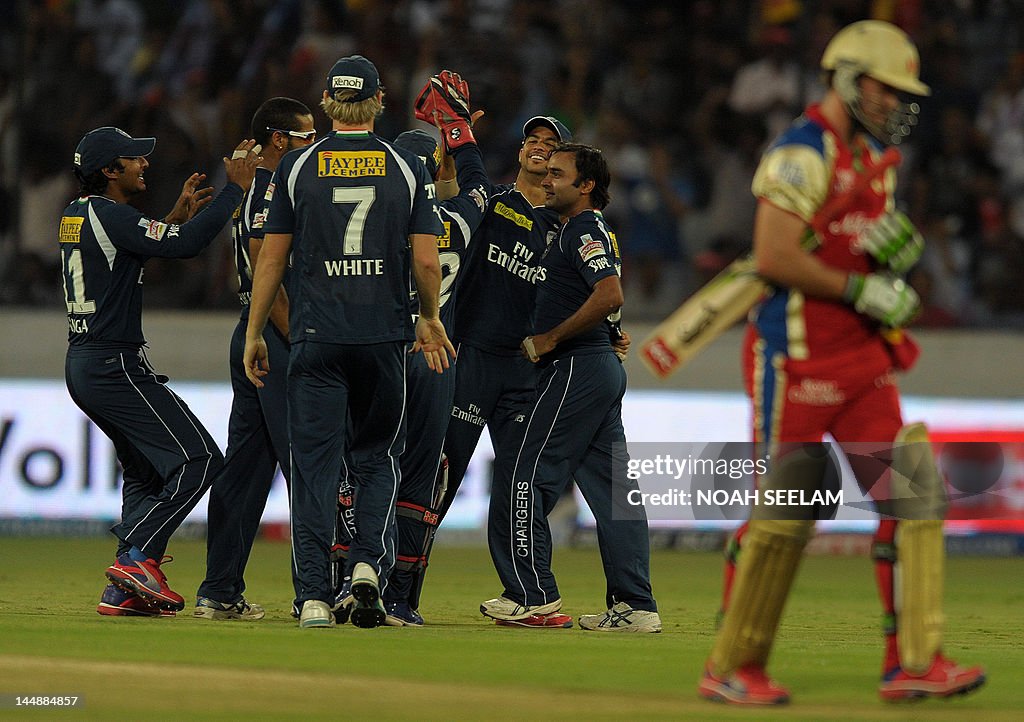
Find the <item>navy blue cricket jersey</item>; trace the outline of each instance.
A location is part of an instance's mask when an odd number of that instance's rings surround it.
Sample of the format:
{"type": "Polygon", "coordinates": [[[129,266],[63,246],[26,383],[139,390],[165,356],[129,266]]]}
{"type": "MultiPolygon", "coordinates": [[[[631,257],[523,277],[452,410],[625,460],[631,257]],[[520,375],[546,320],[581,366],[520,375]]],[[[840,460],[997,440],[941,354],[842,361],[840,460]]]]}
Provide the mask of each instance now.
{"type": "Polygon", "coordinates": [[[234,257],[239,283],[238,296],[242,307],[241,318],[248,318],[252,289],[253,269],[250,254],[249,242],[251,238],[262,238],[264,234],[263,226],[266,218],[267,192],[274,172],[265,168],[257,168],[253,183],[245,193],[239,206],[235,211],[232,222],[232,237],[234,257]]]}
{"type": "Polygon", "coordinates": [[[557,233],[558,215],[543,207],[534,207],[511,183],[492,187],[488,203],[488,210],[467,254],[463,279],[459,287],[459,300],[455,313],[455,340],[501,355],[518,355],[521,340],[533,332],[528,321],[536,298],[536,283],[544,278],[545,271],[539,265],[541,255],[557,233]]]}
{"type": "Polygon", "coordinates": [[[439,300],[442,320],[449,336],[454,336],[456,298],[459,294],[458,289],[465,274],[461,272],[464,267],[471,238],[483,220],[486,209],[489,183],[479,149],[475,144],[466,144],[453,153],[459,185],[459,195],[438,202],[444,230],[437,240],[442,274],[439,300]]]}
{"type": "Polygon", "coordinates": [[[242,198],[242,188],[230,182],[205,209],[184,225],[169,224],[146,217],[132,206],[95,195],[78,198],[65,209],[60,223],[59,238],[71,348],[93,348],[112,349],[137,348],[145,343],[141,322],[143,265],[150,257],[191,258],[206,248],[230,217],[242,198]]]}
{"type": "Polygon", "coordinates": [[[293,343],[304,340],[346,344],[410,341],[414,338],[409,299],[409,234],[442,234],[442,226],[434,196],[434,186],[422,162],[411,152],[394,146],[370,132],[333,132],[312,145],[289,152],[280,163],[268,192],[271,197],[263,232],[292,234],[290,297],[290,336],[293,343]]]}
{"type": "MultiPolygon", "coordinates": [[[[621,274],[621,259],[616,238],[599,211],[586,210],[567,220],[558,237],[541,259],[541,268],[547,271],[539,281],[533,322],[536,333],[543,333],[551,330],[570,317],[587,301],[596,283],[605,278],[621,274]]],[[[576,355],[612,350],[607,324],[599,325],[560,343],[545,359],[554,359],[572,354],[576,355]]]]}

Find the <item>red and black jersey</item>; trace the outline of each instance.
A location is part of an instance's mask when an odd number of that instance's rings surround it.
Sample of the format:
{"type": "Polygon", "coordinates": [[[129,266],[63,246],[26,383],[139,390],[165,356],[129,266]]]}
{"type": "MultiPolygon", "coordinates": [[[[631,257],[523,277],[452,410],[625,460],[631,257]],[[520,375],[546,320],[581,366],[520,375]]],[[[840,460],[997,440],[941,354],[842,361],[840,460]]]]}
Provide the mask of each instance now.
{"type": "MultiPolygon", "coordinates": [[[[858,134],[851,146],[847,145],[825,120],[817,106],[812,106],[768,148],[755,174],[752,189],[761,202],[769,202],[810,222],[816,212],[832,198],[842,194],[853,186],[857,177],[880,161],[885,148],[865,134],[858,134]]],[[[757,332],[772,352],[780,352],[794,360],[816,360],[842,354],[852,348],[867,349],[877,347],[879,362],[888,359],[878,323],[843,302],[810,297],[793,289],[777,287],[755,310],[753,317],[757,332]]],[[[860,246],[860,236],[883,214],[894,207],[895,169],[890,169],[879,176],[845,213],[831,222],[813,252],[827,265],[842,270],[868,274],[877,268],[874,261],[860,246]]]]}

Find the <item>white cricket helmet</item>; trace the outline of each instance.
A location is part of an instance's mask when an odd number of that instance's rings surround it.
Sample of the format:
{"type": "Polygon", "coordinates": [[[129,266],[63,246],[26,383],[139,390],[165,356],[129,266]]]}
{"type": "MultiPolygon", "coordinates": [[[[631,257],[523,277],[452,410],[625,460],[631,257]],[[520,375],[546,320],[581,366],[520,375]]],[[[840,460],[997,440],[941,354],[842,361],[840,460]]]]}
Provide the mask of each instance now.
{"type": "Polygon", "coordinates": [[[915,124],[919,106],[915,103],[904,103],[890,115],[883,127],[866,119],[861,107],[860,90],[856,80],[862,75],[867,75],[900,91],[919,96],[930,96],[930,88],[919,80],[920,59],[916,46],[904,32],[888,22],[877,20],[863,20],[844,27],[828,43],[821,60],[821,68],[834,73],[832,84],[851,114],[876,138],[887,144],[897,144],[905,138],[915,124]]]}

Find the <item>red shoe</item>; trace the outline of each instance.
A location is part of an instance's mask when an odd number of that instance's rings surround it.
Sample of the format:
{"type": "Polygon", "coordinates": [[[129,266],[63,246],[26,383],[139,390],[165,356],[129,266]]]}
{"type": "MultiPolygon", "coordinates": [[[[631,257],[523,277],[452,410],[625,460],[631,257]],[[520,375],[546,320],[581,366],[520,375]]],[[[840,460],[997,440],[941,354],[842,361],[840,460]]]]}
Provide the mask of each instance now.
{"type": "Polygon", "coordinates": [[[556,612],[551,614],[532,615],[523,619],[513,620],[495,620],[496,626],[512,626],[538,628],[571,628],[573,624],[571,616],[556,612]]]}
{"type": "Polygon", "coordinates": [[[945,698],[950,696],[966,694],[980,688],[986,681],[984,670],[978,666],[967,668],[961,667],[940,653],[936,656],[930,669],[922,675],[912,675],[897,667],[884,676],[879,688],[881,699],[888,701],[900,701],[915,700],[931,697],[945,698]]]}
{"type": "Polygon", "coordinates": [[[710,663],[705,669],[704,675],[699,684],[699,694],[709,700],[739,705],[776,705],[788,703],[790,699],[788,691],[779,685],[767,675],[763,667],[751,664],[739,668],[723,678],[717,677],[712,673],[710,663]]]}
{"type": "Polygon", "coordinates": [[[97,608],[97,613],[106,616],[143,616],[147,617],[166,616],[175,616],[175,611],[162,610],[152,604],[133,594],[125,591],[112,584],[107,584],[97,608]]]}
{"type": "Polygon", "coordinates": [[[121,589],[136,595],[160,608],[176,612],[184,609],[185,605],[184,598],[169,588],[166,577],[160,569],[162,563],[172,561],[172,557],[166,556],[160,561],[153,559],[137,562],[124,553],[117,557],[114,564],[107,568],[106,573],[107,578],[121,589]]]}

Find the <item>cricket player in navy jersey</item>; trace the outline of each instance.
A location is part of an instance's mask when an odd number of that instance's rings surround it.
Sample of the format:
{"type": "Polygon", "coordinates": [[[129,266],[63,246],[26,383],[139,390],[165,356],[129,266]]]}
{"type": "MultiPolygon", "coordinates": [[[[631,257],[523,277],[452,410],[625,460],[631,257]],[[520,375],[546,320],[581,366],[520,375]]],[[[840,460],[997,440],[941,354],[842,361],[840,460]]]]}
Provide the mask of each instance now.
{"type": "Polygon", "coordinates": [[[74,168],[81,187],[80,196],[65,209],[60,224],[59,238],[69,330],[69,344],[65,370],[67,387],[74,402],[111,439],[123,469],[122,520],[111,529],[119,540],[115,561],[105,572],[111,584],[105,589],[97,611],[108,616],[156,616],[184,609],[183,597],[171,589],[161,568],[169,537],[201,498],[224,462],[220,451],[202,424],[147,361],[141,321],[143,265],[150,257],[189,258],[201,252],[225,225],[252,181],[259,156],[253,140],[243,141],[224,162],[228,183],[211,203],[210,190],[197,188],[206,176],[195,172],[185,183],[175,208],[163,219],[150,219],[127,203],[146,189],[145,174],[156,139],[132,137],[115,127],[102,127],[85,134],[75,151],[74,168]]]}
{"type": "Polygon", "coordinates": [[[532,324],[539,332],[520,341],[523,356],[539,367],[535,399],[515,456],[496,460],[494,486],[508,495],[501,508],[509,510],[501,528],[489,528],[490,551],[504,589],[502,596],[483,602],[480,612],[499,621],[537,626],[526,619],[559,612],[562,602],[551,569],[551,543],[547,517],[566,486],[574,478],[596,518],[599,546],[607,581],[606,612],[579,617],[580,626],[589,630],[623,632],[661,632],[661,623],[650,585],[648,524],[642,507],[626,505],[626,489],[615,487],[621,498],[613,498],[613,481],[629,484],[621,403],[626,385],[626,374],[612,345],[606,322],[610,315],[617,317],[622,307],[621,261],[616,240],[600,212],[607,204],[610,173],[601,151],[582,144],[561,144],[549,155],[544,181],[545,205],[565,221],[556,239],[541,257],[537,296],[532,324]]]}
{"type": "Polygon", "coordinates": [[[286,373],[269,365],[263,331],[291,254],[293,268],[289,288],[290,361],[288,371],[289,438],[292,452],[291,505],[293,559],[300,587],[295,600],[301,629],[334,626],[330,557],[337,515],[337,493],[346,454],[358,497],[355,520],[357,531],[350,548],[347,571],[354,601],[350,619],[358,627],[377,627],[385,620],[379,591],[395,561],[394,519],[400,475],[399,458],[405,448],[405,371],[408,349],[424,352],[429,368],[442,373],[453,350],[440,319],[438,302],[441,274],[436,242],[443,229],[434,198],[434,184],[418,157],[373,135],[374,121],[383,108],[383,90],[376,67],[362,55],[341,58],[329,72],[321,106],[332,121],[332,132],[314,144],[285,155],[277,169],[265,226],[265,239],[255,273],[244,355],[247,376],[259,387],[267,373],[286,373]],[[418,289],[419,313],[414,329],[408,282],[410,267],[418,289]]]}
{"type": "MultiPolygon", "coordinates": [[[[445,490],[447,471],[442,455],[442,447],[454,396],[456,367],[441,375],[434,373],[423,358],[413,357],[407,366],[408,445],[400,460],[402,475],[396,510],[397,542],[396,566],[383,593],[387,624],[391,626],[422,625],[424,621],[418,611],[422,583],[439,518],[439,506],[445,490]]],[[[440,297],[441,317],[446,329],[452,328],[460,270],[472,234],[480,224],[486,207],[488,180],[476,142],[462,144],[450,154],[429,134],[421,130],[412,130],[401,134],[394,141],[394,146],[408,149],[424,161],[429,174],[441,187],[453,182],[456,194],[438,202],[444,229],[437,242],[442,274],[440,297]]],[[[339,536],[345,554],[351,525],[344,522],[344,516],[355,511],[342,505],[339,536]]]]}
{"type": "MultiPolygon", "coordinates": [[[[246,378],[242,360],[253,273],[262,244],[267,192],[274,171],[285,153],[313,142],[316,135],[310,110],[299,101],[284,97],[270,98],[258,108],[251,121],[251,134],[262,147],[263,159],[233,218],[232,237],[239,284],[240,318],[230,341],[230,370],[233,395],[224,468],[212,484],[209,501],[206,576],[198,591],[194,616],[214,620],[260,620],[265,614],[263,607],[245,600],[243,574],[278,466],[287,479],[290,473],[287,427],[286,375],[278,374],[266,377],[263,388],[258,389],[246,378]]],[[[288,367],[288,301],[283,286],[271,305],[270,322],[263,335],[272,367],[288,367]]]]}
{"type": "MultiPolygon", "coordinates": [[[[443,449],[448,461],[448,485],[441,509],[443,518],[459,488],[484,426],[488,427],[496,458],[504,452],[514,454],[509,441],[517,436],[516,428],[528,414],[535,391],[536,373],[533,365],[521,356],[518,346],[531,329],[529,322],[536,294],[536,284],[545,272],[539,267],[539,259],[559,228],[557,214],[544,207],[545,194],[541,186],[549,154],[558,143],[571,140],[569,130],[559,121],[550,117],[533,117],[523,127],[524,140],[518,156],[520,168],[515,183],[490,186],[487,212],[470,245],[463,267],[452,336],[460,348],[455,396],[443,449]]],[[[496,522],[493,495],[488,525],[496,522]]]]}

